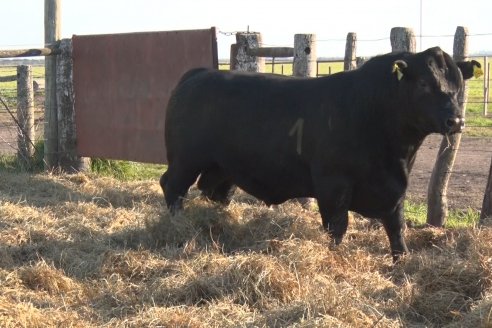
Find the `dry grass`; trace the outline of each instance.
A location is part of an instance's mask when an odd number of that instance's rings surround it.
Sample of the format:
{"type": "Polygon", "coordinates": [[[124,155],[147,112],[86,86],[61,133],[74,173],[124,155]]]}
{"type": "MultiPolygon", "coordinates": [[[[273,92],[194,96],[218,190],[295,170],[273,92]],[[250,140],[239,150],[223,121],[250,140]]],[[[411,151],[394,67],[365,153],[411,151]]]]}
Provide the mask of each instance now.
{"type": "Polygon", "coordinates": [[[171,218],[163,206],[163,199],[157,181],[120,182],[113,179],[82,175],[65,176],[8,174],[2,172],[0,179],[0,327],[369,327],[492,327],[492,229],[441,230],[428,228],[408,230],[407,237],[412,253],[394,267],[389,256],[388,243],[383,229],[362,218],[352,216],[348,234],[342,246],[333,248],[328,237],[321,231],[319,214],[291,203],[269,209],[242,193],[225,209],[198,198],[196,191],[192,191],[184,212],[171,218]]]}

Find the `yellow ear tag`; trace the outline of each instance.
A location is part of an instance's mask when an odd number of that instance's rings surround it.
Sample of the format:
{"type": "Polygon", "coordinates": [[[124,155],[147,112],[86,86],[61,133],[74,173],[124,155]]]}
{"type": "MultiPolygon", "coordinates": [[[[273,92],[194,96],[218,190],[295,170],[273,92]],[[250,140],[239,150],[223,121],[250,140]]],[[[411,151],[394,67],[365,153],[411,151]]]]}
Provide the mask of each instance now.
{"type": "Polygon", "coordinates": [[[473,65],[473,74],[475,78],[478,78],[484,74],[482,69],[476,65],[473,65]]]}
{"type": "Polygon", "coordinates": [[[396,72],[398,80],[401,80],[403,76],[403,72],[402,74],[400,67],[395,63],[393,67],[393,68],[392,72],[394,73],[396,72]]]}

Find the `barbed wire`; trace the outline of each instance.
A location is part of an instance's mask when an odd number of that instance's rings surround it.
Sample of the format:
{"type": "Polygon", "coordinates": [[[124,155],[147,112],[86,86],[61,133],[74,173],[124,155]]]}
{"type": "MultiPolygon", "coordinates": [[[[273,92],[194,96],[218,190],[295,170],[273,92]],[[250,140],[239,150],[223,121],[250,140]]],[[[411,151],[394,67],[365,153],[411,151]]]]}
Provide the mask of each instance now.
{"type": "MultiPolygon", "coordinates": [[[[417,38],[429,38],[450,37],[454,37],[454,34],[434,34],[430,35],[424,34],[418,34],[414,36],[417,38]]],[[[237,34],[250,34],[257,33],[259,32],[241,31],[226,31],[218,30],[218,33],[227,36],[234,36],[237,34]]],[[[389,40],[391,37],[386,36],[384,37],[378,37],[363,39],[357,39],[357,41],[378,41],[389,40]]],[[[486,32],[484,33],[469,33],[466,35],[470,37],[485,36],[492,36],[492,32],[486,32]]],[[[324,38],[316,40],[319,42],[332,41],[346,41],[346,38],[324,38]]]]}
{"type": "MultiPolygon", "coordinates": [[[[439,38],[454,38],[455,34],[418,34],[414,37],[420,40],[424,39],[439,38]]],[[[366,43],[387,41],[391,40],[389,36],[383,36],[385,37],[363,38],[357,38],[357,42],[366,43]]],[[[241,33],[250,34],[257,33],[259,32],[241,31],[226,31],[218,30],[218,33],[227,37],[230,36],[234,36],[237,34],[241,33]]],[[[336,42],[340,43],[342,42],[346,42],[346,38],[321,38],[316,40],[316,43],[323,43],[336,42]]],[[[293,44],[284,44],[284,45],[268,43],[260,42],[259,47],[291,47],[293,44]]],[[[475,37],[492,36],[492,32],[481,32],[479,33],[470,33],[466,35],[469,37],[475,37]]],[[[491,56],[492,54],[487,53],[484,55],[491,56]]],[[[469,56],[470,57],[474,57],[477,55],[469,56]]]]}

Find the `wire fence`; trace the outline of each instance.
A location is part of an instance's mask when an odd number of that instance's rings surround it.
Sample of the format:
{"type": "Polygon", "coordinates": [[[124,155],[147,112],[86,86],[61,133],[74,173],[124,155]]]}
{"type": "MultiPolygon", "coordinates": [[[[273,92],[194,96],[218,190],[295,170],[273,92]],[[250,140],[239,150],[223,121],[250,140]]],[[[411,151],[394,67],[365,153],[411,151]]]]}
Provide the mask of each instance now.
{"type": "MultiPolygon", "coordinates": [[[[0,66],[0,155],[11,155],[17,153],[18,149],[18,134],[22,132],[16,122],[17,118],[17,66],[0,66]]],[[[33,141],[35,143],[43,140],[44,112],[44,67],[40,66],[34,66],[33,71],[34,118],[34,125],[35,137],[33,141]]]]}

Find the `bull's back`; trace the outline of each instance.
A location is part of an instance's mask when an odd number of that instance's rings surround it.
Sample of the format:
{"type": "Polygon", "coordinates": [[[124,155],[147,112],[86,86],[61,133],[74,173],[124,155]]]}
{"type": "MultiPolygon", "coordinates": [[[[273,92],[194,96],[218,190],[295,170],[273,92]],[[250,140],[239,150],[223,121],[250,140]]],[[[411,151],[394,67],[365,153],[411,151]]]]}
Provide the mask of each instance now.
{"type": "Polygon", "coordinates": [[[306,115],[304,103],[308,101],[298,86],[300,81],[279,76],[240,74],[202,69],[192,71],[186,74],[177,87],[172,96],[167,110],[166,125],[166,140],[172,143],[173,139],[186,140],[192,135],[196,138],[202,138],[202,142],[211,142],[219,144],[236,141],[244,148],[250,143],[255,147],[262,147],[257,143],[261,141],[266,142],[273,139],[288,137],[291,129],[299,119],[303,120],[306,115]]]}
{"type": "Polygon", "coordinates": [[[254,129],[256,135],[264,133],[271,136],[285,124],[289,130],[297,121],[319,120],[321,115],[328,115],[326,111],[334,110],[333,102],[341,96],[331,85],[322,85],[321,79],[295,78],[269,74],[243,73],[205,69],[195,69],[185,74],[172,96],[167,111],[167,123],[172,130],[174,125],[188,124],[187,126],[196,128],[205,127],[215,129],[220,127],[217,132],[236,130],[254,129]],[[333,97],[327,94],[333,92],[333,97]]]}

